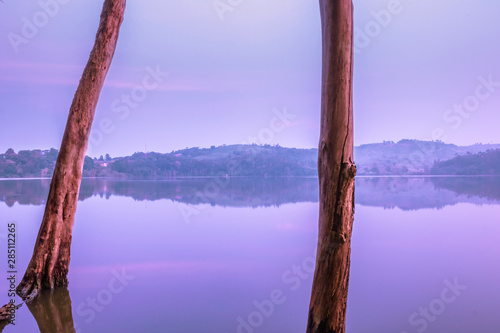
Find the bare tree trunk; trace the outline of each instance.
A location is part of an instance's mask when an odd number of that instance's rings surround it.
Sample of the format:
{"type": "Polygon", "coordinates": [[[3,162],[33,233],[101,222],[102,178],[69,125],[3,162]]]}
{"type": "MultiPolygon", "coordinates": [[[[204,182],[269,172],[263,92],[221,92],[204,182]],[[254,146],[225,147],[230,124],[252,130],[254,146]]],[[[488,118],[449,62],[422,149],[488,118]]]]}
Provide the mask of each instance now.
{"type": "Polygon", "coordinates": [[[0,333],[2,333],[5,327],[9,325],[9,320],[0,320],[0,333]]]}
{"type": "Polygon", "coordinates": [[[323,43],[323,52],[321,120],[321,128],[318,165],[320,192],[319,232],[316,267],[314,276],[307,329],[307,333],[336,333],[345,332],[345,322],[350,262],[351,237],[354,214],[354,180],[356,169],[353,159],[353,109],[352,104],[353,50],[352,40],[353,26],[353,9],[352,0],[320,0],[323,43]]]}
{"type": "Polygon", "coordinates": [[[17,288],[18,294],[24,299],[34,297],[42,289],[52,289],[58,286],[64,286],[68,284],[67,275],[69,267],[72,232],[83,168],[84,160],[91,128],[97,104],[102,87],[113,57],[125,8],[126,0],[105,0],[94,46],[74,97],[71,107],[54,172],[47,201],[44,215],[35,246],[33,255],[23,279],[17,288]]]}
{"type": "Polygon", "coordinates": [[[16,313],[17,309],[19,309],[22,305],[22,303],[17,305],[13,305],[9,303],[1,307],[0,308],[0,333],[4,331],[2,330],[11,323],[12,316],[12,312],[14,309],[14,314],[16,313]]]}
{"type": "Polygon", "coordinates": [[[10,324],[10,321],[12,317],[11,310],[12,308],[11,303],[8,303],[0,308],[0,333],[4,331],[3,330],[6,326],[10,324]]]}

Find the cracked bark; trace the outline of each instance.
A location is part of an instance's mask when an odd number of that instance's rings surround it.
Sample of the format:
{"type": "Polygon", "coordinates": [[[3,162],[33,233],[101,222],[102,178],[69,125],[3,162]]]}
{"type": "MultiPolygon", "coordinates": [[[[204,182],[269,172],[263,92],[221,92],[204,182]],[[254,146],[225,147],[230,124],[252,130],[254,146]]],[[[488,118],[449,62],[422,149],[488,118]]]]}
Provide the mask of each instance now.
{"type": "MultiPolygon", "coordinates": [[[[12,309],[11,303],[9,303],[1,307],[0,308],[0,333],[3,332],[3,329],[10,324],[10,321],[12,317],[11,313],[11,309],[12,309]]],[[[19,307],[21,306],[17,306],[17,308],[19,307]]]]}
{"type": "Polygon", "coordinates": [[[320,0],[323,46],[322,88],[321,97],[321,127],[318,162],[320,193],[319,231],[316,265],[313,283],[307,329],[307,333],[338,333],[345,332],[345,323],[350,263],[351,237],[354,214],[354,180],[356,169],[353,159],[353,119],[352,96],[353,60],[352,45],[353,23],[353,9],[352,0],[320,0]]]}
{"type": "Polygon", "coordinates": [[[123,20],[126,0],[105,0],[104,3],[94,46],[80,81],[71,106],[57,161],[55,167],[44,214],[32,257],[25,274],[16,291],[24,300],[31,300],[41,289],[51,289],[68,284],[67,275],[69,267],[72,232],[85,155],[87,148],[89,136],[99,96],[114,54],[121,24],[123,20]]]}

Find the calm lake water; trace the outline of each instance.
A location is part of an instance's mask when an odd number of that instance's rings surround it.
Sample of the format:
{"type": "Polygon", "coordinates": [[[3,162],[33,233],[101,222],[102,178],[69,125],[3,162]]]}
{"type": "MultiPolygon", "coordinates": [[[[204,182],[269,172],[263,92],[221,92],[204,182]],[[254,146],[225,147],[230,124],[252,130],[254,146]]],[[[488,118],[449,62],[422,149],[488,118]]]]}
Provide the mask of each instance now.
{"type": "MultiPolygon", "coordinates": [[[[318,187],[316,178],[254,179],[151,181],[84,180],[74,228],[69,293],[54,296],[53,303],[71,311],[72,316],[39,306],[29,309],[24,305],[18,310],[15,326],[7,326],[3,332],[39,332],[37,323],[32,313],[49,312],[49,318],[59,318],[66,327],[74,325],[77,332],[114,332],[305,333],[312,280],[312,264],[316,248],[318,209],[318,187]]],[[[356,186],[356,209],[352,248],[347,331],[351,333],[476,332],[500,332],[500,268],[500,178],[442,178],[358,178],[356,186]]],[[[41,220],[49,185],[48,180],[0,180],[1,248],[6,252],[7,223],[15,222],[17,227],[17,283],[21,279],[30,258],[41,220]]],[[[6,279],[2,277],[0,284],[0,303],[8,302],[6,279]]],[[[0,266],[6,276],[6,257],[0,266]]],[[[40,326],[51,325],[41,320],[40,326]]]]}

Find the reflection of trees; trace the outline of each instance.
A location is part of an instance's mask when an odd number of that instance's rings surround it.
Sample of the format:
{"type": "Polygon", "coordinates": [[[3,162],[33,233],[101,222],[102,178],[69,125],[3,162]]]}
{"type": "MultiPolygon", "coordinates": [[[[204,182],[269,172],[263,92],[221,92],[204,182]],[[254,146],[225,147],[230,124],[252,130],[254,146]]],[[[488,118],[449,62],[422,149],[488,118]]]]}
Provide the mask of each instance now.
{"type": "MultiPolygon", "coordinates": [[[[292,203],[308,201],[313,202],[317,201],[317,180],[312,178],[230,178],[221,180],[209,179],[170,181],[127,181],[107,182],[105,192],[102,187],[93,189],[92,194],[102,196],[115,195],[131,197],[135,200],[146,200],[150,201],[165,199],[192,204],[207,204],[223,206],[278,206],[285,203],[292,203]]],[[[81,195],[87,194],[82,191],[81,195]]]]}
{"type": "Polygon", "coordinates": [[[357,203],[368,206],[374,206],[388,208],[399,208],[403,210],[413,210],[429,208],[442,208],[449,205],[454,205],[461,202],[467,202],[475,204],[491,203],[491,200],[496,201],[500,201],[499,178],[494,182],[479,177],[462,178],[458,177],[359,177],[356,180],[356,199],[357,203]]]}
{"type": "MultiPolygon", "coordinates": [[[[68,289],[64,287],[48,290],[43,290],[30,302],[26,303],[29,310],[35,319],[41,333],[54,333],[58,332],[71,333],[76,333],[72,313],[72,308],[70,296],[68,289]]],[[[0,333],[9,324],[9,320],[0,320],[0,333]]],[[[0,319],[4,318],[3,314],[5,307],[0,309],[0,319]]],[[[19,309],[20,305],[17,306],[19,309]]]]}
{"type": "Polygon", "coordinates": [[[10,180],[0,181],[0,201],[6,202],[7,206],[12,207],[16,202],[22,205],[41,205],[45,203],[47,197],[50,184],[50,179],[42,179],[40,180],[10,180]]]}
{"type": "Polygon", "coordinates": [[[41,291],[33,301],[26,304],[34,317],[41,333],[52,333],[56,332],[75,333],[74,322],[73,322],[71,301],[68,289],[65,287],[41,291]]]}
{"type": "Polygon", "coordinates": [[[460,195],[468,197],[475,197],[487,199],[493,201],[500,201],[500,177],[488,176],[483,177],[447,177],[431,178],[433,185],[438,189],[446,189],[454,192],[460,195]]]}
{"type": "MultiPolygon", "coordinates": [[[[210,178],[198,179],[186,179],[170,181],[131,181],[96,179],[83,179],[78,200],[85,200],[94,196],[106,197],[115,196],[127,196],[140,201],[145,200],[152,201],[164,199],[192,204],[205,204],[239,207],[278,206],[285,203],[308,202],[318,202],[318,186],[316,178],[239,178],[217,179],[210,178]]],[[[49,182],[44,180],[11,180],[0,183],[0,201],[5,201],[10,207],[16,202],[22,204],[43,205],[48,192],[49,182]]]]}
{"type": "MultiPolygon", "coordinates": [[[[164,199],[193,204],[207,203],[213,205],[240,207],[277,206],[287,203],[306,202],[318,202],[318,178],[257,178],[234,178],[222,179],[219,183],[228,185],[213,187],[217,182],[210,178],[200,179],[184,179],[173,181],[129,181],[98,179],[84,179],[80,191],[79,200],[85,200],[94,196],[106,197],[117,196],[131,197],[135,200],[146,200],[151,201],[164,199]]],[[[478,204],[500,202],[500,177],[357,177],[356,182],[356,202],[363,205],[390,208],[397,207],[404,210],[413,210],[427,208],[440,208],[462,202],[478,204]]],[[[41,205],[45,203],[50,183],[50,180],[9,180],[0,182],[0,199],[10,207],[16,202],[23,205],[41,205]]]]}
{"type": "Polygon", "coordinates": [[[398,207],[403,210],[412,210],[426,208],[441,208],[452,202],[456,196],[452,193],[437,193],[429,180],[425,178],[387,177],[375,177],[371,178],[358,177],[356,180],[356,199],[357,203],[368,206],[384,207],[390,209],[398,207]]]}

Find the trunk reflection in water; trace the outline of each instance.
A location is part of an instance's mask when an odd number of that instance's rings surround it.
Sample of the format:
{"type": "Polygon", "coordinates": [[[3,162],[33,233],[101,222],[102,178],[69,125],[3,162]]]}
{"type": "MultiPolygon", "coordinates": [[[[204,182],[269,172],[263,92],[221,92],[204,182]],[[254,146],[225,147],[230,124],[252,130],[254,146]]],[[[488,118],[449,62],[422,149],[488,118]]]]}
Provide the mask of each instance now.
{"type": "Polygon", "coordinates": [[[72,313],[71,298],[68,290],[66,287],[62,287],[51,290],[44,290],[31,302],[26,305],[34,317],[41,333],[52,333],[57,332],[72,333],[76,333],[72,313]]]}

